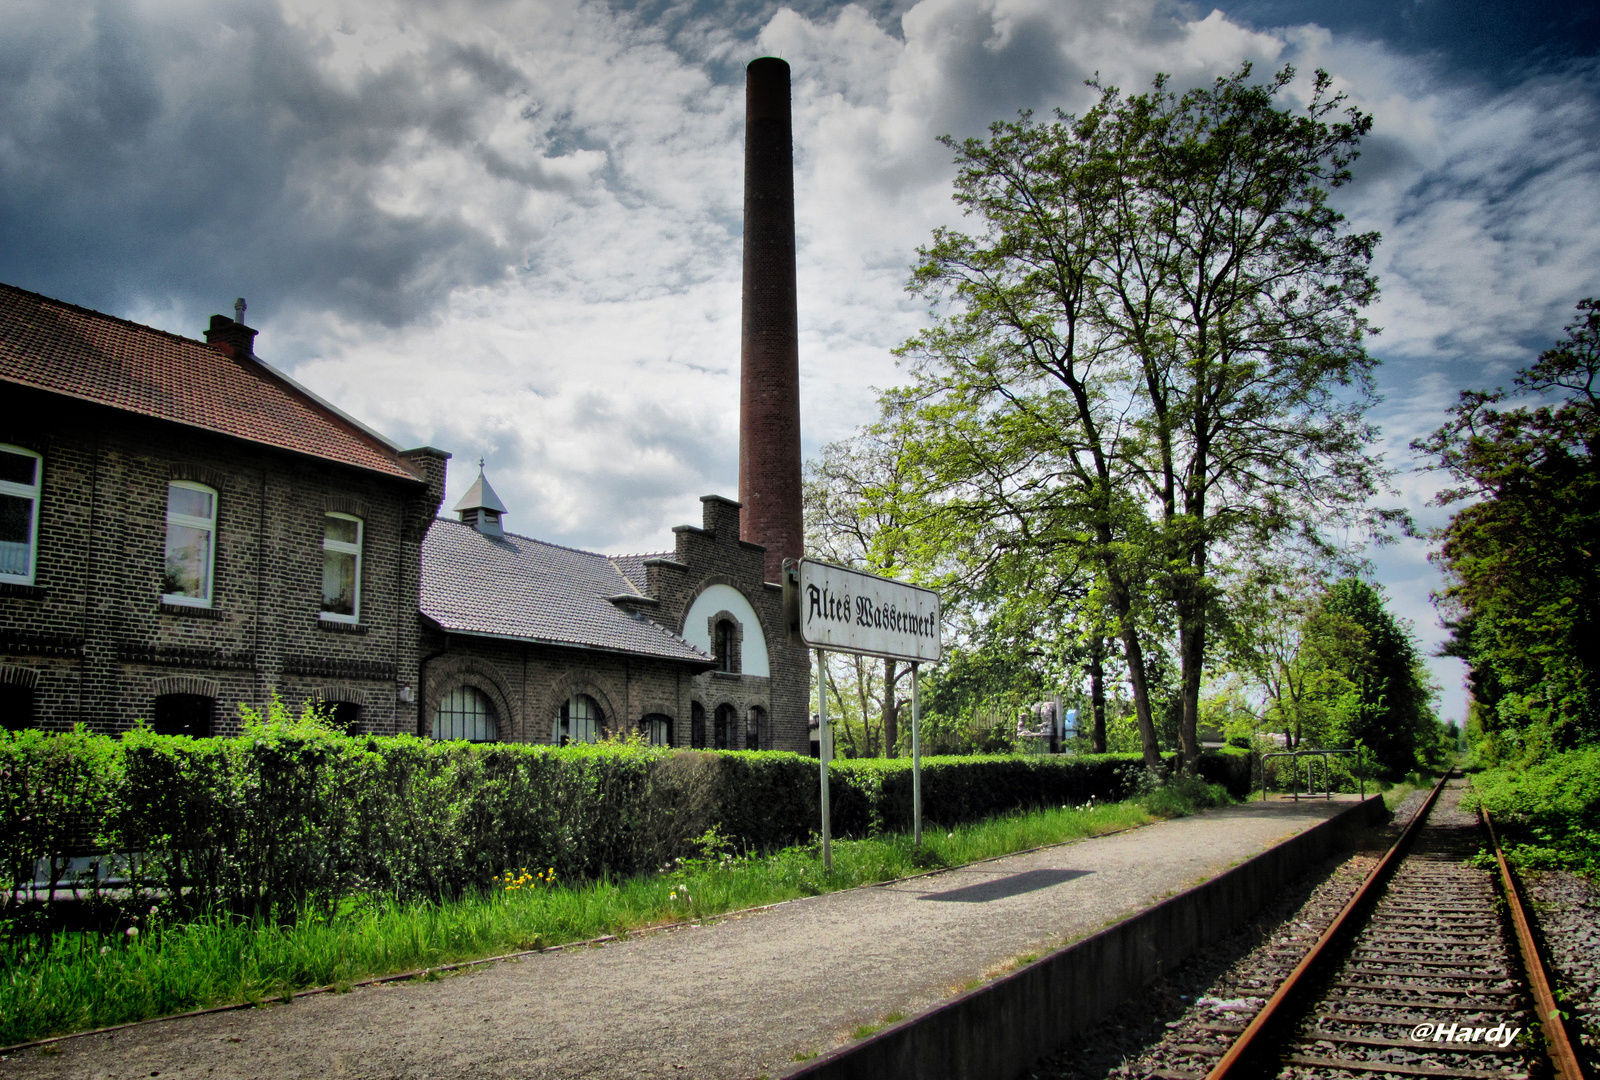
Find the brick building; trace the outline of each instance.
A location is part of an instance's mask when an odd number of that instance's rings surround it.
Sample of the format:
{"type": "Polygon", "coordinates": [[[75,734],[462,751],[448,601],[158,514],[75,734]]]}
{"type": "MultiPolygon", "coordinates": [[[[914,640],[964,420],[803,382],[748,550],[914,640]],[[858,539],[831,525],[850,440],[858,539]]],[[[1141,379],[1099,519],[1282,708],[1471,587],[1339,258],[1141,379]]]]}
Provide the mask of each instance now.
{"type": "Polygon", "coordinates": [[[701,526],[678,526],[673,551],[611,558],[505,532],[506,509],[483,474],[456,507],[460,520],[437,519],[448,454],[427,447],[403,451],[259,361],[242,311],[214,318],[203,343],[0,285],[0,719],[12,726],[123,728],[144,717],[162,731],[227,734],[237,728],[237,702],[324,700],[350,729],[472,739],[563,743],[634,729],[671,746],[807,750],[808,655],[783,626],[780,579],[783,561],[802,556],[799,390],[789,66],[768,56],[748,65],[740,448],[740,502],[706,496],[701,526]]]}
{"type": "Polygon", "coordinates": [[[253,329],[218,315],[202,343],[6,286],[0,286],[0,667],[0,708],[9,724],[118,730],[141,717],[170,732],[226,734],[237,729],[237,703],[263,704],[275,690],[294,702],[313,695],[333,704],[342,721],[361,731],[415,731],[416,613],[421,542],[442,496],[446,455],[427,448],[404,452],[272,370],[252,355],[253,329]]]}
{"type": "Polygon", "coordinates": [[[763,582],[764,548],[739,539],[739,504],[715,495],[703,498],[703,525],[677,527],[672,552],[607,556],[542,542],[504,530],[505,509],[483,475],[456,507],[460,520],[437,520],[429,530],[422,553],[423,698],[434,736],[543,742],[592,741],[608,732],[639,731],[656,744],[727,749],[763,748],[806,749],[807,655],[787,642],[782,620],[780,585],[763,582]]]}
{"type": "Polygon", "coordinates": [[[610,557],[549,544],[504,531],[505,508],[483,475],[456,507],[461,520],[437,519],[448,454],[429,448],[402,450],[271,369],[253,354],[254,329],[216,315],[203,343],[0,285],[0,716],[11,727],[125,729],[141,717],[170,733],[227,734],[237,731],[237,704],[321,699],[354,731],[559,743],[633,729],[668,745],[805,749],[806,655],[785,640],[779,586],[764,581],[764,548],[739,539],[739,504],[707,496],[702,526],[680,526],[670,553],[610,557]]]}

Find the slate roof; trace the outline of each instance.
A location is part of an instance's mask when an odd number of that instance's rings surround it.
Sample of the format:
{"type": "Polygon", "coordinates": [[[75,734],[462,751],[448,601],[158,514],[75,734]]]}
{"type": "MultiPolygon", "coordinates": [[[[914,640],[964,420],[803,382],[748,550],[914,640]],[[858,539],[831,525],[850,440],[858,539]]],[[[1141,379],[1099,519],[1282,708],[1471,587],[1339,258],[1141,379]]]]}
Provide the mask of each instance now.
{"type": "Polygon", "coordinates": [[[212,346],[0,283],[0,380],[417,482],[394,446],[256,359],[230,357],[212,346]]]}
{"type": "Polygon", "coordinates": [[[507,513],[507,509],[501,501],[480,468],[480,474],[472,486],[454,508],[457,511],[473,509],[489,509],[501,514],[507,513]]]}
{"type": "Polygon", "coordinates": [[[647,586],[647,570],[644,564],[646,560],[657,558],[674,558],[674,552],[659,553],[632,554],[611,556],[610,560],[621,572],[636,591],[643,593],[647,586]]]}
{"type": "MultiPolygon", "coordinates": [[[[715,660],[654,622],[635,618],[606,597],[642,594],[616,562],[606,556],[552,544],[509,533],[491,538],[460,522],[441,518],[434,521],[422,544],[421,613],[448,631],[515,640],[583,647],[710,666],[715,660]]],[[[626,556],[641,561],[647,556],[626,556]]]]}

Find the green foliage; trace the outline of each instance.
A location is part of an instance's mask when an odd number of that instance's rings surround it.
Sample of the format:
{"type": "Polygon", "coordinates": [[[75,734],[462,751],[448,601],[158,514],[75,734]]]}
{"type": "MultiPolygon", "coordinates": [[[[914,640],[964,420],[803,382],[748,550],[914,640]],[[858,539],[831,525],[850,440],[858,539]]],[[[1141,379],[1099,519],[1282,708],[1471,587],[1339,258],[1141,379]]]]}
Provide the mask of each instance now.
{"type": "Polygon", "coordinates": [[[1493,816],[1512,860],[1528,869],[1563,868],[1600,878],[1600,745],[1556,754],[1528,768],[1504,767],[1486,770],[1473,776],[1471,790],[1464,804],[1469,810],[1480,804],[1493,816]]]}
{"type": "Polygon", "coordinates": [[[915,384],[885,397],[883,427],[903,434],[904,483],[894,495],[917,558],[975,586],[983,617],[1001,617],[1047,640],[1063,624],[1120,641],[1146,765],[1156,766],[1164,724],[1182,743],[1188,769],[1196,767],[1199,696],[1212,624],[1228,602],[1214,562],[1231,548],[1296,541],[1327,548],[1329,527],[1377,523],[1368,501],[1387,473],[1369,450],[1372,358],[1364,351],[1364,307],[1377,297],[1370,262],[1377,235],[1352,233],[1329,203],[1329,190],[1342,184],[1372,119],[1349,106],[1319,71],[1303,111],[1278,107],[1294,71],[1256,82],[1248,65],[1213,84],[1178,95],[1161,77],[1147,93],[1126,98],[1109,88],[1084,116],[992,124],[989,138],[947,142],[957,153],[956,199],[977,226],[972,232],[939,229],[914,272],[911,287],[946,309],[943,319],[901,348],[914,362],[915,384]],[[1168,659],[1152,642],[1176,637],[1168,659]],[[1150,686],[1151,672],[1164,665],[1164,686],[1150,686]]]}
{"type": "MultiPolygon", "coordinates": [[[[687,856],[665,868],[667,873],[597,881],[551,882],[548,869],[514,875],[525,886],[509,888],[502,879],[446,902],[366,896],[341,904],[334,912],[310,906],[286,921],[231,916],[215,911],[177,920],[152,911],[118,925],[113,933],[63,933],[0,940],[0,1045],[232,1001],[258,1002],[320,984],[347,987],[357,979],[586,939],[866,884],[1145,824],[1157,816],[1133,801],[1013,814],[926,835],[920,848],[906,834],[835,842],[833,871],[824,870],[816,845],[788,847],[762,859],[732,855],[733,842],[714,828],[693,839],[687,856]]],[[[1171,800],[1160,816],[1187,812],[1193,803],[1171,800]]]]}
{"type": "Polygon", "coordinates": [[[1482,756],[1489,761],[1536,761],[1546,754],[1600,738],[1600,535],[1600,386],[1600,299],[1582,300],[1564,339],[1515,378],[1520,392],[1556,398],[1548,403],[1505,408],[1506,391],[1464,391],[1450,422],[1414,448],[1435,454],[1457,484],[1437,497],[1441,506],[1467,502],[1437,535],[1442,544],[1436,557],[1450,582],[1440,599],[1452,616],[1453,639],[1447,651],[1469,663],[1475,707],[1472,719],[1482,756]]]}
{"type": "MultiPolygon", "coordinates": [[[[601,880],[700,855],[706,835],[721,837],[744,851],[767,851],[804,841],[817,829],[819,784],[816,761],[792,753],[669,751],[630,741],[564,747],[436,742],[409,737],[345,736],[311,712],[292,717],[276,705],[266,718],[251,716],[238,739],[194,739],[137,729],[119,738],[77,732],[59,736],[30,731],[0,736],[0,805],[8,902],[12,907],[42,861],[59,879],[71,856],[110,851],[137,904],[143,891],[179,915],[214,910],[245,916],[295,920],[309,911],[335,912],[354,895],[386,895],[403,902],[444,900],[492,886],[506,870],[533,866],[561,881],[601,880]]],[[[1126,756],[1100,757],[933,757],[924,760],[924,806],[928,818],[944,827],[1029,807],[1119,800],[1139,773],[1126,756]]],[[[910,762],[903,759],[835,761],[830,776],[836,833],[856,836],[910,828],[910,762]]]]}
{"type": "Polygon", "coordinates": [[[1437,757],[1440,727],[1431,707],[1431,686],[1409,630],[1387,610],[1382,590],[1353,577],[1336,582],[1322,599],[1322,610],[1358,628],[1364,637],[1364,650],[1346,656],[1343,675],[1358,690],[1358,699],[1344,723],[1344,736],[1349,746],[1359,742],[1372,751],[1382,769],[1391,776],[1405,774],[1437,757]]]}

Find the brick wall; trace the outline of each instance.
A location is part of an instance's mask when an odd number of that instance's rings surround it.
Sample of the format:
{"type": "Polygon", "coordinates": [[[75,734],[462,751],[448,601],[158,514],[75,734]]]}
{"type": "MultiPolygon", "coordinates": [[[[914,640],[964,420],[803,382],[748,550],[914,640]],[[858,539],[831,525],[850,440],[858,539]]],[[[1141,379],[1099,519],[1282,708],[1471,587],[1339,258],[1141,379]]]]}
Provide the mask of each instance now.
{"type": "Polygon", "coordinates": [[[20,405],[0,427],[0,440],[34,449],[44,456],[35,587],[0,589],[0,671],[24,672],[34,685],[36,718],[47,729],[64,729],[79,721],[99,730],[118,731],[151,714],[156,695],[199,692],[217,699],[216,731],[237,732],[237,703],[264,706],[274,690],[296,706],[308,696],[359,703],[363,729],[379,732],[416,730],[416,706],[399,700],[417,669],[416,606],[420,535],[407,522],[432,519],[442,487],[442,463],[438,484],[414,484],[111,410],[8,386],[7,395],[20,405]],[[218,491],[212,607],[189,609],[160,603],[169,481],[197,481],[218,491]],[[325,514],[328,510],[352,514],[364,521],[359,624],[352,627],[319,619],[325,514]]]}

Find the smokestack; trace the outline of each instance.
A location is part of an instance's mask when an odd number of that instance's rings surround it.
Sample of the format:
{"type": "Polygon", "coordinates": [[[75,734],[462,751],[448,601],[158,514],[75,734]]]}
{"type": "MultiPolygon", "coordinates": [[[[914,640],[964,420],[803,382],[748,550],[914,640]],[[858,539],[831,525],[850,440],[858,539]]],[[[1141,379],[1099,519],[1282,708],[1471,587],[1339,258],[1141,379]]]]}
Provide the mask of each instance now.
{"type": "Polygon", "coordinates": [[[780,582],[782,560],[803,555],[792,139],[789,65],[781,59],[763,56],[747,66],[741,367],[740,462],[741,539],[766,546],[765,581],[780,582]]]}

